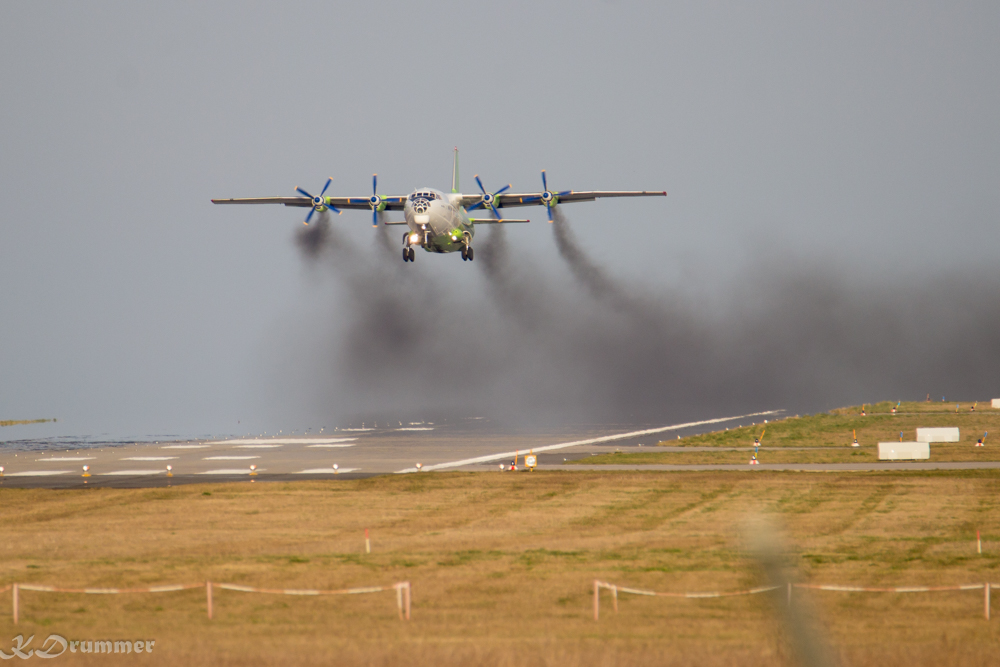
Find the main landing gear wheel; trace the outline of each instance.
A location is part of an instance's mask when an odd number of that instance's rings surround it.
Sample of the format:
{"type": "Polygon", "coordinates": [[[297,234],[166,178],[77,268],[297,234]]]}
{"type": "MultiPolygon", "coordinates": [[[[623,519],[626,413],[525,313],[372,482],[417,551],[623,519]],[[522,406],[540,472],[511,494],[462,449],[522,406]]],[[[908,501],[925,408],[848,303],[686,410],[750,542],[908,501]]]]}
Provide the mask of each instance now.
{"type": "Polygon", "coordinates": [[[402,252],[402,256],[405,263],[406,262],[410,261],[409,253],[410,249],[408,248],[403,248],[402,252]]]}
{"type": "Polygon", "coordinates": [[[473,261],[474,259],[474,250],[470,245],[467,250],[467,257],[468,261],[473,261]]]}
{"type": "Polygon", "coordinates": [[[415,260],[415,253],[414,249],[411,247],[407,249],[408,262],[414,262],[415,260]]]}
{"type": "Polygon", "coordinates": [[[468,259],[468,248],[463,246],[461,250],[461,256],[463,261],[467,261],[468,259]]]}

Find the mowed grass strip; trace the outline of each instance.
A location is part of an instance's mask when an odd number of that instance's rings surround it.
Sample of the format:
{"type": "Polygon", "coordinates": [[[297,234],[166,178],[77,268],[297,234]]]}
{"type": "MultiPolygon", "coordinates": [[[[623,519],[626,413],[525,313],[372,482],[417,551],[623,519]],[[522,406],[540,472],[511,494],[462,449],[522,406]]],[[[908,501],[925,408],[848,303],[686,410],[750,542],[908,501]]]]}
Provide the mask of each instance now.
{"type": "MultiPolygon", "coordinates": [[[[216,619],[206,621],[204,590],[142,595],[98,596],[23,592],[21,625],[14,627],[8,614],[0,614],[0,649],[7,636],[56,633],[75,639],[157,639],[149,664],[571,664],[786,664],[789,653],[769,596],[704,601],[622,596],[617,616],[606,598],[601,622],[591,620],[592,579],[663,591],[737,590],[763,583],[756,564],[744,554],[741,532],[748,518],[764,513],[785,528],[790,563],[804,581],[874,586],[958,584],[998,580],[1000,561],[1000,476],[992,471],[911,474],[693,473],[535,473],[426,473],[332,482],[212,484],[148,490],[0,490],[0,584],[30,582],[69,587],[133,587],[208,580],[274,588],[338,588],[412,581],[413,621],[405,624],[396,617],[394,593],[310,599],[216,590],[216,619]],[[364,528],[370,529],[373,553],[364,554],[364,528]],[[984,554],[976,554],[975,530],[983,532],[984,554]]],[[[987,664],[999,647],[996,628],[982,619],[982,592],[899,595],[800,593],[816,604],[823,629],[851,664],[987,664]]]]}
{"type": "MultiPolygon", "coordinates": [[[[657,444],[663,446],[731,447],[748,448],[764,432],[759,459],[768,463],[851,463],[877,460],[877,442],[898,441],[901,430],[905,440],[915,440],[917,427],[960,427],[960,443],[935,443],[931,445],[931,461],[1000,461],[1000,410],[992,409],[988,401],[979,403],[975,412],[968,411],[974,402],[961,403],[959,412],[955,413],[955,403],[902,403],[896,415],[889,412],[897,403],[884,402],[865,406],[866,416],[861,415],[862,406],[840,408],[827,413],[783,418],[674,440],[664,440],[657,444]],[[988,431],[995,433],[987,438],[985,447],[977,448],[974,443],[988,431]],[[814,451],[791,450],[782,452],[781,448],[834,448],[814,451]],[[852,448],[855,432],[861,447],[852,448]]],[[[732,464],[749,462],[749,452],[658,452],[654,450],[640,453],[611,453],[588,457],[572,462],[578,464],[732,464]]]]}

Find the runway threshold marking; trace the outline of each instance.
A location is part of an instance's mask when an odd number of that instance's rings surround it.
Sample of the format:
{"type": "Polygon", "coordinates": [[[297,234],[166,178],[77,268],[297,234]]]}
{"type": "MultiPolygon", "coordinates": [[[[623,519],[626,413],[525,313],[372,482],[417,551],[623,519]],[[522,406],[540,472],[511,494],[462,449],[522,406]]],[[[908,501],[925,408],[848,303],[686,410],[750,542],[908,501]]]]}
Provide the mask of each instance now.
{"type": "Polygon", "coordinates": [[[119,459],[125,461],[161,461],[174,460],[180,458],[176,456],[135,456],[133,457],[126,457],[119,459]]]}
{"type": "Polygon", "coordinates": [[[152,475],[163,474],[166,470],[120,470],[116,471],[112,471],[95,473],[95,474],[102,475],[136,476],[145,475],[152,475]]]}
{"type": "MultiPolygon", "coordinates": [[[[607,442],[692,427],[719,423],[751,417],[778,414],[781,410],[766,411],[737,416],[692,422],[625,433],[616,434],[589,439],[531,448],[534,453],[557,450],[577,446],[607,442]]],[[[422,466],[422,471],[428,471],[451,468],[512,458],[517,452],[509,451],[450,462],[422,466]]],[[[397,473],[413,473],[418,472],[417,468],[413,467],[397,471],[397,473]]]]}
{"type": "Polygon", "coordinates": [[[274,445],[297,444],[326,444],[350,441],[358,439],[352,436],[351,438],[271,438],[249,439],[239,439],[208,441],[205,445],[274,445]]]}
{"type": "Polygon", "coordinates": [[[95,459],[97,457],[91,457],[53,457],[40,459],[36,459],[36,461],[48,462],[73,461],[82,461],[95,459]]]}
{"type": "Polygon", "coordinates": [[[342,468],[335,472],[332,468],[318,468],[316,469],[310,469],[298,471],[293,474],[333,474],[354,472],[360,469],[358,468],[342,468]]]}
{"type": "Polygon", "coordinates": [[[69,474],[73,471],[50,471],[28,471],[9,473],[6,474],[7,477],[22,477],[45,476],[69,474]]]}
{"type": "Polygon", "coordinates": [[[356,444],[352,443],[350,444],[316,444],[306,446],[309,448],[341,448],[352,447],[356,444]]]}
{"type": "Polygon", "coordinates": [[[218,456],[204,457],[203,460],[249,460],[262,458],[256,454],[252,456],[218,456]]]}
{"type": "MultiPolygon", "coordinates": [[[[200,472],[194,474],[207,475],[249,475],[251,471],[247,468],[242,468],[238,469],[220,469],[200,472]]],[[[255,472],[262,473],[265,469],[259,467],[255,472]]]]}

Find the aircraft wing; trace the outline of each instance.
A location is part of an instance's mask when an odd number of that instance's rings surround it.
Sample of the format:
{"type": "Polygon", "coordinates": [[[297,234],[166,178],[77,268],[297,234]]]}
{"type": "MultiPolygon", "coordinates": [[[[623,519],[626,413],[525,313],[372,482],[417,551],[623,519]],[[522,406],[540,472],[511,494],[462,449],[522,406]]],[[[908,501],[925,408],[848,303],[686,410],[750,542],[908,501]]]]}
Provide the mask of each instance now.
{"type": "MultiPolygon", "coordinates": [[[[215,204],[281,204],[286,206],[310,208],[313,204],[310,198],[302,196],[293,196],[289,197],[236,198],[210,200],[215,204]]],[[[372,210],[368,197],[323,197],[328,204],[343,210],[372,210]]],[[[407,196],[382,196],[381,199],[386,203],[385,210],[403,210],[407,196]]]]}
{"type": "MultiPolygon", "coordinates": [[[[558,203],[567,203],[589,201],[594,201],[599,198],[618,197],[633,197],[664,196],[668,194],[664,191],[565,191],[563,192],[554,192],[558,199],[558,203]]],[[[531,193],[504,193],[495,195],[497,208],[543,205],[542,197],[544,192],[533,192],[531,193]]],[[[467,207],[474,206],[482,202],[482,195],[468,194],[463,196],[463,205],[467,207]]]]}

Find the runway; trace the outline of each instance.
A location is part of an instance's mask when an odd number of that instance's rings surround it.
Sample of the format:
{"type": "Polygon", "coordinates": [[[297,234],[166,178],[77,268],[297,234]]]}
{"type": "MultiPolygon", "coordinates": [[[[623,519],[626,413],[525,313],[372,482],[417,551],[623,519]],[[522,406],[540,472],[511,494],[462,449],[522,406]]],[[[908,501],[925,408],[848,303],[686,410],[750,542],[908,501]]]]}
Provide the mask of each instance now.
{"type": "MultiPolygon", "coordinates": [[[[643,428],[604,425],[521,433],[505,432],[485,421],[467,420],[442,424],[426,424],[338,431],[332,433],[269,437],[240,437],[205,440],[182,440],[136,443],[110,442],[65,448],[61,441],[21,441],[0,444],[0,487],[19,488],[154,487],[215,481],[284,481],[310,479],[347,479],[397,473],[417,473],[419,464],[423,474],[435,471],[498,471],[517,455],[523,468],[523,454],[533,452],[538,458],[538,469],[580,472],[636,470],[653,471],[837,471],[941,470],[1000,468],[1000,462],[965,463],[895,462],[861,464],[661,465],[566,465],[592,455],[616,451],[645,452],[659,441],[758,422],[775,417],[780,411],[758,413],[643,428]]],[[[659,447],[656,451],[722,451],[711,447],[659,447]]]]}

